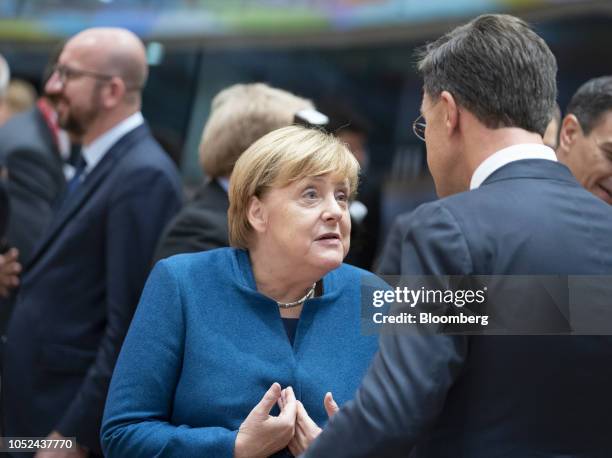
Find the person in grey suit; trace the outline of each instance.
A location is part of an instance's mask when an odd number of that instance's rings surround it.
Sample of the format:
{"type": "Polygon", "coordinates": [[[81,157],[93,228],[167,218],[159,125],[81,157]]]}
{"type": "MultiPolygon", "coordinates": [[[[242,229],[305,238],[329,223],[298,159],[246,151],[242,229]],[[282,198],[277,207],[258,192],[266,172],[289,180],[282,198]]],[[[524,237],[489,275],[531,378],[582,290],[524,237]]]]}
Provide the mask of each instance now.
{"type": "Polygon", "coordinates": [[[149,271],[153,250],[163,227],[180,209],[182,194],[180,179],[176,167],[154,139],[141,113],[141,92],[147,77],[146,53],[143,43],[127,29],[95,28],[78,33],[66,43],[45,89],[55,100],[60,126],[82,140],[81,156],[59,209],[25,269],[13,314],[9,322],[3,356],[2,401],[3,432],[6,436],[63,438],[75,437],[77,445],[75,450],[37,451],[36,458],[55,457],[99,456],[101,452],[98,435],[107,390],[115,362],[149,271]]]}
{"type": "Polygon", "coordinates": [[[65,187],[65,178],[63,170],[63,164],[53,132],[50,128],[39,105],[32,109],[12,117],[0,130],[0,162],[7,170],[7,190],[10,197],[10,214],[7,237],[8,244],[18,249],[20,254],[20,259],[25,265],[29,261],[36,243],[40,240],[43,233],[50,223],[65,187]]]}
{"type": "MultiPolygon", "coordinates": [[[[415,132],[426,141],[428,162],[440,200],[425,204],[398,222],[399,235],[386,248],[386,254],[399,252],[393,263],[396,274],[452,275],[599,275],[612,273],[612,213],[609,206],[584,189],[565,166],[556,161],[554,151],[541,142],[556,95],[556,61],[545,42],[520,19],[505,15],[482,15],[448,33],[425,48],[418,64],[425,83],[420,119],[415,122],[415,132]]],[[[611,336],[530,335],[522,336],[392,333],[381,336],[380,349],[353,401],[345,405],[331,420],[304,457],[435,457],[506,458],[529,457],[600,458],[612,456],[612,443],[609,438],[609,416],[612,409],[611,336]]]]}

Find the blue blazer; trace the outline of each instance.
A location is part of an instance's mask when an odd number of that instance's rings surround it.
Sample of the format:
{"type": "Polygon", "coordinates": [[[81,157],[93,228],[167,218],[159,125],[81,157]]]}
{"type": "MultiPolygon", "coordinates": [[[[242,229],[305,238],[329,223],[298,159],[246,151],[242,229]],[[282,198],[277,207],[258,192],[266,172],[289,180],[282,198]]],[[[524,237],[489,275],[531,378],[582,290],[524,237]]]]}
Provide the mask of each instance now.
{"type": "MultiPolygon", "coordinates": [[[[381,347],[354,401],[333,418],[325,431],[307,452],[305,457],[429,457],[510,458],[527,457],[602,458],[612,456],[612,443],[609,432],[612,407],[612,338],[607,336],[496,336],[389,335],[381,338],[381,347]]],[[[540,160],[523,160],[508,164],[491,175],[480,188],[421,206],[408,217],[402,217],[398,226],[400,245],[387,246],[385,257],[391,256],[403,274],[598,275],[612,273],[612,208],[582,188],[566,167],[556,162],[540,160]]]]}
{"type": "Polygon", "coordinates": [[[65,436],[76,436],[78,442],[94,452],[100,451],[98,434],[107,388],[118,353],[149,270],[151,257],[160,231],[181,206],[181,184],[176,168],[143,125],[128,133],[115,144],[62,206],[27,267],[9,325],[3,359],[2,394],[2,411],[5,436],[44,436],[56,429],[65,436]]]}
{"type": "Polygon", "coordinates": [[[313,420],[321,426],[328,420],[323,405],[324,393],[331,391],[339,405],[351,399],[377,348],[377,336],[362,336],[360,324],[360,286],[362,277],[373,275],[345,264],[323,277],[324,294],[305,302],[292,347],[289,341],[276,302],[257,292],[247,252],[229,248],[222,248],[201,253],[178,255],[159,262],[149,278],[120,355],[109,391],[101,434],[103,449],[108,457],[145,458],[159,456],[183,458],[194,457],[232,458],[237,429],[273,382],[292,387],[313,420]]]}

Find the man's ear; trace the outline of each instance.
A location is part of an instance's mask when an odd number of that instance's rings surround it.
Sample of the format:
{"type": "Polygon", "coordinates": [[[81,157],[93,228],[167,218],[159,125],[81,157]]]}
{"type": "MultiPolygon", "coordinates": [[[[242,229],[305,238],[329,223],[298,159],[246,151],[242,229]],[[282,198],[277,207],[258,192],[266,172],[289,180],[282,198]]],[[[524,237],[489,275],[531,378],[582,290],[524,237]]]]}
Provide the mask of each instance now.
{"type": "Polygon", "coordinates": [[[105,86],[105,90],[103,98],[103,103],[106,108],[112,108],[121,102],[126,92],[126,87],[125,83],[121,78],[114,76],[105,86]]]}
{"type": "Polygon", "coordinates": [[[256,232],[261,233],[265,232],[267,225],[267,215],[265,207],[259,198],[255,196],[252,196],[249,201],[247,211],[247,218],[250,224],[256,232]]]}
{"type": "Polygon", "coordinates": [[[579,137],[583,135],[583,131],[579,121],[574,114],[567,114],[563,120],[560,128],[559,143],[560,151],[565,154],[570,151],[571,148],[579,137]]]}
{"type": "Polygon", "coordinates": [[[454,98],[450,92],[446,91],[442,91],[440,95],[440,101],[442,105],[444,120],[444,124],[446,128],[449,135],[453,133],[458,126],[459,120],[459,112],[458,107],[454,98]]]}

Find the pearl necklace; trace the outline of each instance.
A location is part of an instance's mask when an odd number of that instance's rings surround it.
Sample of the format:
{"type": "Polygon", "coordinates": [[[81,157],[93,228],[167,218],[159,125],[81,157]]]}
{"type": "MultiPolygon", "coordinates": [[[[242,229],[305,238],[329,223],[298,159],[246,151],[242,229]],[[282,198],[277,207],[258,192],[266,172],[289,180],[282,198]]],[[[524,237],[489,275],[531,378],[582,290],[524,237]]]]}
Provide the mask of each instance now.
{"type": "Polygon", "coordinates": [[[306,295],[296,301],[288,303],[285,303],[277,302],[278,307],[286,309],[296,307],[303,304],[304,302],[314,296],[316,284],[316,282],[315,282],[306,294],[306,295]]]}

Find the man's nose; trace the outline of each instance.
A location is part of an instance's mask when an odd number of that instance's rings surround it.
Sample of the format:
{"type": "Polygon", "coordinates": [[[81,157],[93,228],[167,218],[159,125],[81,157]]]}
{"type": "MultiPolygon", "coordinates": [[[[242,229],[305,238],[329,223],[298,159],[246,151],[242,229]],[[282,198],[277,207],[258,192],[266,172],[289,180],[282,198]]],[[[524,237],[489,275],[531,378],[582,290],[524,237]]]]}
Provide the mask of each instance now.
{"type": "Polygon", "coordinates": [[[63,84],[59,75],[57,71],[54,71],[51,75],[46,84],[44,89],[45,93],[55,94],[61,91],[63,84]]]}

